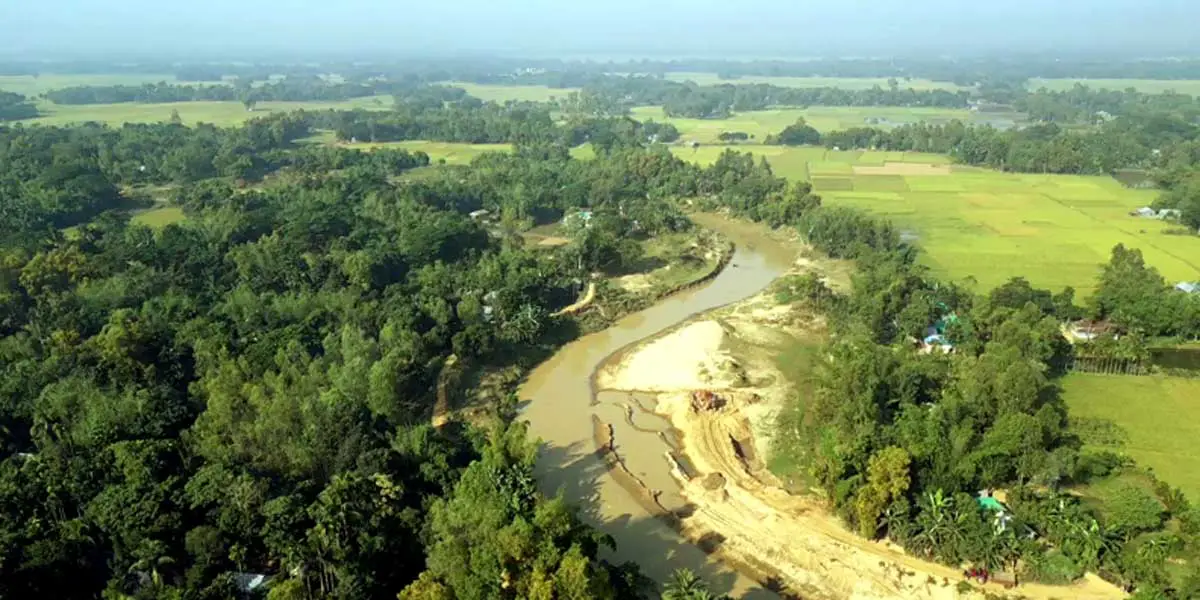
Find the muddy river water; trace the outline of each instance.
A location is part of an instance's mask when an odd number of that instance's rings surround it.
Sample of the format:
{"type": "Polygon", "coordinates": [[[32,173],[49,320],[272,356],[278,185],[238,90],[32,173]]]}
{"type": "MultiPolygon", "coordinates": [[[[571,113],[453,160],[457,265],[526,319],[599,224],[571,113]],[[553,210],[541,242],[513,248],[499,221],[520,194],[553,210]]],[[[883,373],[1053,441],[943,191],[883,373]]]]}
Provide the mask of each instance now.
{"type": "Polygon", "coordinates": [[[735,254],[724,271],[707,284],[670,297],[645,310],[623,318],[608,329],[581,338],[569,344],[533,371],[518,393],[525,402],[521,416],[530,423],[530,436],[542,439],[537,472],[544,493],[564,492],[566,499],[580,507],[586,520],[616,540],[615,561],[635,561],[649,577],[662,582],[677,568],[690,568],[708,580],[715,592],[750,598],[774,596],[750,579],[704,553],[646,510],[636,497],[609,475],[605,459],[595,452],[593,415],[613,426],[616,449],[632,473],[653,489],[662,490],[661,503],[673,511],[681,501],[664,452],[678,444],[666,420],[650,412],[654,400],[632,394],[594,391],[593,376],[600,366],[636,343],[655,336],[697,314],[750,297],[785,272],[795,257],[793,250],[763,234],[760,227],[703,214],[694,220],[729,237],[735,244],[735,254]]]}

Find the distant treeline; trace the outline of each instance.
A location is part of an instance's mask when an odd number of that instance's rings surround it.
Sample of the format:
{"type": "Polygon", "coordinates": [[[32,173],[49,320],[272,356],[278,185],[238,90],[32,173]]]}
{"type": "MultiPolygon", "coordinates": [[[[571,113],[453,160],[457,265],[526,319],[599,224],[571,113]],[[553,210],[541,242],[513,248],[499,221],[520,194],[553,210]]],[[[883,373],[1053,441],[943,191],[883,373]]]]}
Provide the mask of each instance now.
{"type": "MultiPolygon", "coordinates": [[[[612,73],[662,74],[688,72],[715,73],[732,81],[744,76],[909,77],[971,85],[998,80],[1024,80],[1032,78],[1200,79],[1200,59],[1190,58],[1152,59],[1111,56],[1062,57],[1028,56],[997,57],[914,58],[770,60],[739,61],[698,59],[610,61],[567,61],[552,59],[500,58],[444,58],[371,63],[343,61],[299,64],[282,62],[236,63],[201,63],[147,62],[136,64],[114,64],[104,61],[74,61],[64,62],[12,61],[0,64],[0,75],[135,73],[140,74],[175,73],[183,81],[215,81],[227,76],[263,80],[275,75],[312,76],[336,72],[350,80],[363,80],[375,77],[429,81],[461,80],[482,83],[518,83],[535,78],[554,86],[551,78],[612,73]]],[[[575,85],[560,81],[560,87],[575,85]]]]}
{"type": "MultiPolygon", "coordinates": [[[[162,82],[141,85],[81,86],[68,87],[47,92],[44,96],[57,104],[74,105],[125,103],[131,102],[164,103],[199,101],[236,101],[249,102],[272,101],[338,101],[414,90],[415,86],[380,81],[368,82],[333,82],[315,77],[302,78],[291,77],[279,81],[252,86],[245,82],[234,85],[209,84],[205,85],[181,85],[162,82]]],[[[455,92],[448,88],[445,93],[451,97],[464,95],[461,90],[455,92]]]]}
{"type": "Polygon", "coordinates": [[[5,121],[17,120],[31,118],[38,116],[38,109],[22,95],[9,92],[0,91],[0,122],[5,121]]]}
{"type": "Polygon", "coordinates": [[[620,114],[634,106],[661,105],[668,116],[713,119],[728,118],[733,112],[765,109],[774,106],[888,106],[966,108],[971,96],[966,92],[902,89],[897,86],[887,88],[877,87],[865,90],[850,90],[830,87],[814,88],[793,88],[765,84],[700,86],[690,82],[682,83],[649,76],[594,76],[582,82],[581,91],[568,97],[562,104],[568,109],[593,114],[620,114]]]}
{"type": "Polygon", "coordinates": [[[627,117],[586,117],[574,116],[561,123],[555,121],[547,106],[534,103],[515,103],[504,105],[486,103],[470,98],[461,102],[438,107],[397,104],[395,111],[333,111],[305,113],[312,128],[332,130],[340,141],[380,142],[414,140],[473,143],[540,143],[571,147],[590,142],[600,150],[657,142],[669,143],[679,139],[679,132],[673,125],[648,121],[643,123],[627,117]]]}

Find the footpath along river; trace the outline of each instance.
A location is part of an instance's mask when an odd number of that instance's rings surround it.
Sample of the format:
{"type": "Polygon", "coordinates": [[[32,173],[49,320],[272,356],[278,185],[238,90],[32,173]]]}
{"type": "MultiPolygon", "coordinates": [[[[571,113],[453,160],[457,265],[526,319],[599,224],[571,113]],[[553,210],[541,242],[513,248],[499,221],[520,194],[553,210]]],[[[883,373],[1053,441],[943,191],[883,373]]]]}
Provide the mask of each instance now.
{"type": "Polygon", "coordinates": [[[748,577],[710,557],[645,508],[644,501],[613,479],[604,458],[596,453],[594,415],[613,426],[616,452],[625,460],[631,472],[651,488],[661,491],[670,508],[670,498],[679,494],[663,452],[673,447],[669,426],[639,412],[636,427],[626,418],[628,406],[607,398],[597,400],[592,380],[599,367],[635,343],[655,336],[695,315],[753,296],[786,271],[795,258],[794,251],[762,234],[762,230],[746,223],[701,214],[695,221],[727,236],[736,246],[730,264],[708,284],[668,297],[650,308],[623,318],[608,329],[574,340],[533,371],[518,393],[525,402],[520,417],[530,422],[530,436],[543,441],[536,470],[540,484],[547,495],[563,491],[567,500],[581,507],[586,521],[615,538],[617,549],[613,561],[636,561],[646,575],[662,583],[677,568],[689,568],[711,582],[713,591],[746,598],[776,597],[748,577]]]}

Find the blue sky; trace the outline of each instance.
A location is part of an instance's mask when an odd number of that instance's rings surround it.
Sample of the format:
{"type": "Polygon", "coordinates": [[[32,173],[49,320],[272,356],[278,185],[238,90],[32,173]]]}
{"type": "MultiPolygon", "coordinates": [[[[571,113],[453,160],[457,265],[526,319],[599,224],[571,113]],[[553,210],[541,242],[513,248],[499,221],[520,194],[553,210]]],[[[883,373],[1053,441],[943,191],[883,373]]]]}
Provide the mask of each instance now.
{"type": "Polygon", "coordinates": [[[725,56],[770,57],[887,55],[921,53],[1114,51],[1126,54],[1200,53],[1195,24],[1200,18],[1200,1],[1192,0],[555,0],[191,0],[0,0],[0,58],[97,57],[114,54],[179,58],[241,55],[257,52],[352,55],[367,53],[419,55],[484,54],[555,56],[725,56]]]}

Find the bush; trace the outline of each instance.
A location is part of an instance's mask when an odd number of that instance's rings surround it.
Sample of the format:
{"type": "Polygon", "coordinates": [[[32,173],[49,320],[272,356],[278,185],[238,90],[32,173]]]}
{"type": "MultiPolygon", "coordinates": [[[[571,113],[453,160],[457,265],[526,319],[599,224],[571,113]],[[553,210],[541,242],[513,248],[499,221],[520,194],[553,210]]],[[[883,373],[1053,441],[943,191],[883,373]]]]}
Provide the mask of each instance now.
{"type": "Polygon", "coordinates": [[[1144,489],[1125,482],[1104,497],[1105,524],[1131,536],[1141,532],[1157,529],[1162,524],[1164,508],[1160,501],[1144,489]]]}
{"type": "Polygon", "coordinates": [[[1084,570],[1069,557],[1058,550],[1052,550],[1031,560],[1025,569],[1024,578],[1045,584],[1058,585],[1066,585],[1084,575],[1084,570]]]}

